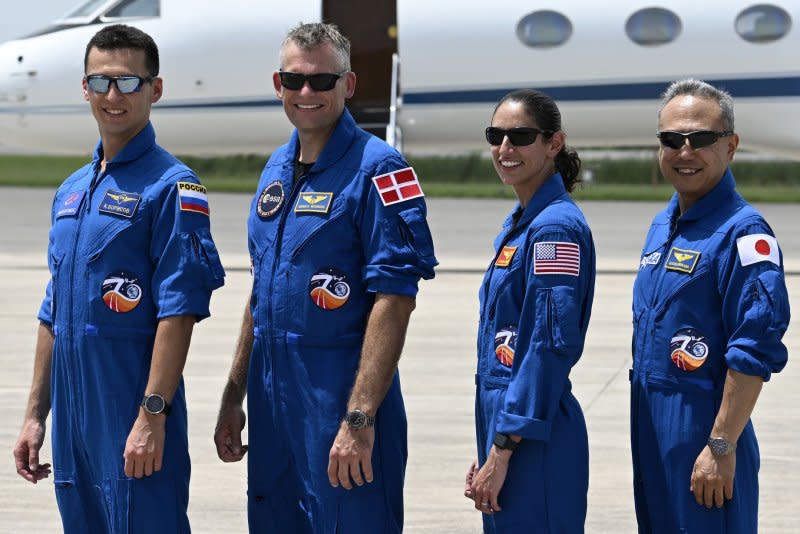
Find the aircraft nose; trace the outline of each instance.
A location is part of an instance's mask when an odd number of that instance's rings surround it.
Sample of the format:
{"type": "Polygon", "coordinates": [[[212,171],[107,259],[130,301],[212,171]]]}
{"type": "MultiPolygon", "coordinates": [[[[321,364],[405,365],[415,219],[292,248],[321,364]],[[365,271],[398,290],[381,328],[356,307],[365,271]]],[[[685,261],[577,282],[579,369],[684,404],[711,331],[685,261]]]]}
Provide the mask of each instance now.
{"type": "Polygon", "coordinates": [[[7,108],[24,103],[27,99],[27,95],[25,90],[27,79],[37,74],[26,67],[25,62],[25,56],[23,51],[19,45],[14,41],[10,41],[5,43],[0,44],[0,106],[7,108]]]}

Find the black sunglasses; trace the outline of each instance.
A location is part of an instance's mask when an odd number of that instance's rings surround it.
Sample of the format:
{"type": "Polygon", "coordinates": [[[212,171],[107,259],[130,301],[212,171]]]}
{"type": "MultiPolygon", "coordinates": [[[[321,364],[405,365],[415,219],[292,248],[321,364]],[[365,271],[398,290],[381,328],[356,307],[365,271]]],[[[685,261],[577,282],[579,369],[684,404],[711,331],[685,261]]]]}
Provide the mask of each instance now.
{"type": "Polygon", "coordinates": [[[153,77],[142,78],[142,77],[130,75],[120,76],[92,75],[88,75],[85,79],[90,90],[94,92],[104,94],[109,91],[112,82],[115,84],[119,92],[123,94],[129,94],[140,91],[143,84],[152,82],[153,77]]]}
{"type": "Polygon", "coordinates": [[[501,145],[506,135],[513,146],[527,146],[534,143],[540,133],[545,137],[550,137],[553,133],[552,131],[521,127],[519,128],[503,129],[495,127],[487,127],[485,131],[486,139],[490,145],[497,146],[501,145]]]}
{"type": "Polygon", "coordinates": [[[290,90],[300,90],[307,82],[314,91],[329,91],[334,88],[339,78],[343,76],[346,72],[338,73],[320,73],[308,75],[293,72],[279,71],[279,75],[282,86],[290,90]]]}
{"type": "Polygon", "coordinates": [[[733,131],[721,131],[719,132],[707,130],[692,131],[694,132],[685,133],[674,131],[661,131],[656,134],[661,144],[665,147],[673,149],[681,149],[685,144],[687,138],[692,149],[695,150],[709,146],[715,143],[719,138],[728,136],[733,134],[733,131]]]}

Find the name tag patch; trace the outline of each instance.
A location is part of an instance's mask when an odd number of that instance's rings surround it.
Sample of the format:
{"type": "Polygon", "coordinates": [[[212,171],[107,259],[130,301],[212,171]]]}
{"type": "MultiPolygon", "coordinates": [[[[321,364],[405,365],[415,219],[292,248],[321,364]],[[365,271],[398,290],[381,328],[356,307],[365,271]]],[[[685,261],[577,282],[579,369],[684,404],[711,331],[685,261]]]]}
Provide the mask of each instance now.
{"type": "Polygon", "coordinates": [[[692,273],[694,270],[699,260],[701,252],[697,251],[687,250],[673,247],[670,251],[666,265],[666,270],[671,270],[688,273],[692,273]]]}
{"type": "Polygon", "coordinates": [[[85,191],[75,191],[68,194],[56,213],[56,218],[75,215],[80,207],[83,198],[85,194],[85,191]]]}
{"type": "Polygon", "coordinates": [[[303,192],[299,194],[294,210],[295,213],[311,213],[328,214],[332,202],[333,194],[332,192],[303,192]]]}
{"type": "Polygon", "coordinates": [[[109,189],[102,200],[99,207],[99,211],[113,215],[127,218],[131,218],[134,214],[138,206],[140,199],[140,194],[125,192],[109,189]]]}
{"type": "Polygon", "coordinates": [[[502,267],[508,267],[510,264],[518,247],[514,246],[504,246],[497,258],[495,262],[495,266],[502,267]]]}

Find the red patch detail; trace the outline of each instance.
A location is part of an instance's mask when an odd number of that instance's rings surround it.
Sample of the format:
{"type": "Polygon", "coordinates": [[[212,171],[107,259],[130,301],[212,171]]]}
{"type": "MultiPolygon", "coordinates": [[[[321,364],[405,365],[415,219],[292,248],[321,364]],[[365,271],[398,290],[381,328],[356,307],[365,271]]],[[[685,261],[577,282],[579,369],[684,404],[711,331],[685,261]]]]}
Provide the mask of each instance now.
{"type": "Polygon", "coordinates": [[[400,184],[407,182],[416,181],[416,177],[411,169],[405,169],[397,173],[394,175],[397,183],[400,184]]]}
{"type": "Polygon", "coordinates": [[[755,249],[759,254],[766,255],[770,255],[771,249],[769,244],[766,240],[760,239],[755,244],[755,249]]]}
{"type": "Polygon", "coordinates": [[[375,180],[375,184],[377,185],[378,189],[385,189],[392,186],[393,184],[391,177],[391,175],[386,175],[375,180]]]}

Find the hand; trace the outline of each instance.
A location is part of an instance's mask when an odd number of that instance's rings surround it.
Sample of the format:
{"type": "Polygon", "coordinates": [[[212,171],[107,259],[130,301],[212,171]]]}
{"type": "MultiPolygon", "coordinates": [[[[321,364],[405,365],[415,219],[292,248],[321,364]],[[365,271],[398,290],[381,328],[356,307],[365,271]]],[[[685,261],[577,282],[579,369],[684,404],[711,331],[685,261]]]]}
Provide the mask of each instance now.
{"type": "Polygon", "coordinates": [[[499,451],[493,446],[486,461],[474,476],[469,490],[475,503],[475,509],[490,515],[501,510],[498,501],[498,496],[505,480],[512,451],[503,450],[499,451]]]}
{"type": "Polygon", "coordinates": [[[127,477],[141,478],[145,476],[149,476],[156,472],[161,470],[164,450],[166,415],[162,414],[156,415],[149,414],[140,408],[138,417],[135,421],[127,439],[124,451],[124,472],[127,477]]]}
{"type": "Polygon", "coordinates": [[[17,441],[13,450],[17,472],[22,477],[26,480],[34,484],[43,479],[48,477],[51,472],[50,464],[39,464],[39,451],[43,443],[45,435],[45,423],[34,419],[27,419],[24,424],[17,441]]]}
{"type": "Polygon", "coordinates": [[[478,461],[479,460],[475,459],[470,466],[466,475],[465,485],[464,496],[472,500],[474,500],[472,491],[471,486],[475,476],[478,470],[478,461]]]}
{"type": "Polygon", "coordinates": [[[725,499],[732,499],[736,461],[736,452],[722,456],[715,456],[707,445],[695,461],[691,478],[690,489],[694,494],[697,504],[711,508],[714,504],[718,508],[722,508],[725,499]]]}
{"type": "Polygon", "coordinates": [[[248,446],[242,444],[241,435],[246,423],[246,416],[241,404],[231,403],[223,403],[219,413],[214,435],[214,441],[216,446],[218,457],[224,462],[236,462],[241,460],[248,450],[248,446]]]}
{"type": "Polygon", "coordinates": [[[328,478],[330,483],[334,488],[340,485],[347,490],[352,489],[351,479],[358,486],[362,486],[365,480],[370,484],[373,480],[373,474],[371,462],[371,458],[375,437],[374,428],[370,427],[356,430],[350,428],[346,423],[342,422],[329,454],[328,478]]]}

